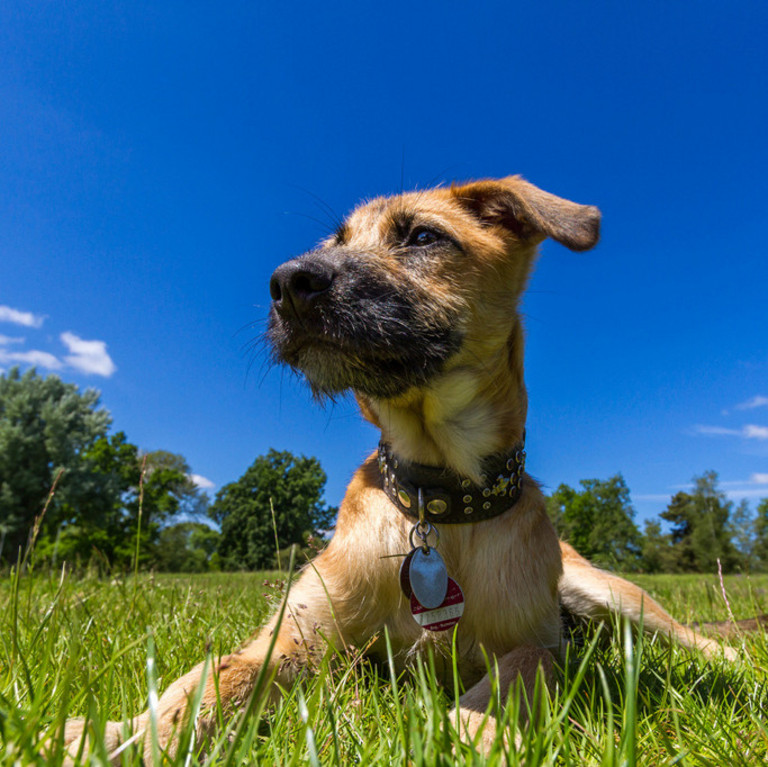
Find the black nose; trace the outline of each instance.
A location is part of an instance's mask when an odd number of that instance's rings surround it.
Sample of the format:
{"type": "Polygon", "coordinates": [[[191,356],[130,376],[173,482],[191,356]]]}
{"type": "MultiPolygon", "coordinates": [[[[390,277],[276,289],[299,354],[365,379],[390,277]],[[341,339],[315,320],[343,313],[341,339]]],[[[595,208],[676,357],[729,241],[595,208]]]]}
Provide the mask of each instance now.
{"type": "Polygon", "coordinates": [[[276,307],[281,311],[292,310],[299,315],[306,312],[316,300],[330,289],[335,277],[335,273],[331,265],[320,260],[303,257],[287,262],[276,269],[270,280],[270,295],[276,307]]]}

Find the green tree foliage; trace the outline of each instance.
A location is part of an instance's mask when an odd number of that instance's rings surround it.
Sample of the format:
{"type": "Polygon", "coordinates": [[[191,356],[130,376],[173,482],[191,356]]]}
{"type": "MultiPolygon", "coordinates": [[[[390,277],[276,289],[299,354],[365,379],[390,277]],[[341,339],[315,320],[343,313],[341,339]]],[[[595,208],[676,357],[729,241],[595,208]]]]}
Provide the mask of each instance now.
{"type": "Polygon", "coordinates": [[[147,452],[138,459],[143,475],[141,486],[132,485],[128,501],[125,505],[126,523],[131,530],[137,530],[141,503],[141,529],[143,534],[141,562],[151,564],[155,555],[154,546],[163,527],[180,514],[187,517],[204,515],[207,511],[208,497],[198,489],[190,478],[190,467],[183,456],[162,450],[147,452]]]}
{"type": "Polygon", "coordinates": [[[0,557],[13,562],[26,543],[35,517],[39,515],[59,470],[64,470],[42,523],[35,555],[54,562],[97,559],[109,566],[129,567],[134,560],[140,505],[142,519],[139,551],[142,564],[151,564],[161,527],[181,511],[189,516],[205,512],[207,499],[189,479],[189,467],[182,456],[160,450],[141,455],[137,447],[128,442],[123,432],[107,435],[111,416],[99,406],[99,394],[91,389],[81,394],[75,385],[63,383],[57,376],[41,377],[32,369],[22,376],[16,368],[0,378],[0,557]]]}
{"type": "Polygon", "coordinates": [[[154,555],[154,566],[161,571],[174,572],[204,572],[218,569],[219,556],[217,551],[220,534],[208,525],[198,522],[187,521],[166,527],[160,531],[154,555]]]}
{"type": "Polygon", "coordinates": [[[34,519],[41,511],[58,471],[65,470],[44,521],[44,530],[53,530],[65,522],[70,510],[104,491],[101,478],[91,476],[89,466],[81,459],[107,431],[111,418],[106,410],[99,408],[99,393],[93,390],[80,393],[75,385],[63,383],[57,376],[39,377],[34,368],[21,375],[17,367],[0,376],[0,545],[0,560],[15,561],[20,548],[25,546],[34,519]]]}
{"type": "Polygon", "coordinates": [[[109,563],[115,562],[119,548],[125,549],[128,558],[129,547],[125,504],[130,501],[130,489],[139,482],[138,448],[128,442],[123,431],[112,435],[99,437],[80,457],[80,479],[82,491],[76,503],[63,501],[55,523],[47,525],[37,544],[37,556],[57,563],[63,561],[88,561],[96,551],[101,559],[109,563]]]}
{"type": "Polygon", "coordinates": [[[627,571],[637,569],[640,552],[641,536],[633,520],[635,512],[630,503],[629,490],[622,476],[618,474],[607,480],[590,479],[580,481],[582,490],[578,491],[562,483],[548,501],[548,511],[560,536],[571,544],[582,554],[599,566],[627,571]]]}
{"type": "Polygon", "coordinates": [[[716,572],[718,558],[725,572],[733,571],[739,563],[739,557],[730,537],[731,532],[729,523],[732,505],[717,487],[717,472],[709,471],[693,479],[694,487],[692,492],[678,492],[672,499],[667,509],[660,516],[672,524],[671,535],[675,562],[680,572],[716,572]]]}
{"type": "Polygon", "coordinates": [[[271,566],[275,558],[276,550],[305,540],[307,535],[330,527],[337,510],[326,505],[322,499],[326,476],[317,458],[297,457],[288,452],[271,449],[267,455],[258,457],[240,479],[223,487],[218,493],[209,511],[210,515],[221,527],[219,552],[223,569],[258,569],[271,566]],[[274,509],[274,527],[270,503],[274,509]],[[275,528],[277,532],[277,547],[275,539],[275,528]]]}
{"type": "Polygon", "coordinates": [[[183,456],[163,451],[154,451],[142,455],[136,446],[128,442],[123,431],[98,439],[82,457],[91,492],[76,505],[64,504],[62,518],[55,530],[49,527],[38,543],[37,552],[39,557],[52,561],[88,561],[94,556],[106,564],[128,570],[135,561],[138,535],[139,565],[147,568],[155,563],[162,528],[181,512],[187,515],[204,513],[208,499],[189,479],[189,468],[183,456]]]}
{"type": "Polygon", "coordinates": [[[657,520],[646,520],[644,533],[641,542],[640,567],[645,573],[675,572],[676,567],[670,534],[662,534],[661,525],[657,520]]]}
{"type": "Polygon", "coordinates": [[[739,570],[752,571],[757,565],[755,554],[755,522],[746,499],[742,499],[733,511],[730,517],[728,533],[735,549],[738,560],[737,565],[739,570]]]}
{"type": "Polygon", "coordinates": [[[754,537],[753,554],[756,568],[763,572],[768,571],[768,497],[760,501],[757,507],[754,523],[754,537]]]}

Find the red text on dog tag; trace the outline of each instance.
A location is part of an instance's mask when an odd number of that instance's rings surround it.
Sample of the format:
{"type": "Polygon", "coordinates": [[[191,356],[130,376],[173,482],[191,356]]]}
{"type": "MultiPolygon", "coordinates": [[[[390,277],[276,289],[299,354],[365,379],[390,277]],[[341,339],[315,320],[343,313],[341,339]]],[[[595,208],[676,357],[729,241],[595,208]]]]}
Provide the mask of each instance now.
{"type": "Polygon", "coordinates": [[[464,610],[464,600],[462,590],[455,581],[449,577],[446,597],[439,606],[429,609],[420,604],[413,593],[410,598],[410,608],[416,622],[425,629],[431,631],[442,631],[451,628],[459,622],[464,610]]]}

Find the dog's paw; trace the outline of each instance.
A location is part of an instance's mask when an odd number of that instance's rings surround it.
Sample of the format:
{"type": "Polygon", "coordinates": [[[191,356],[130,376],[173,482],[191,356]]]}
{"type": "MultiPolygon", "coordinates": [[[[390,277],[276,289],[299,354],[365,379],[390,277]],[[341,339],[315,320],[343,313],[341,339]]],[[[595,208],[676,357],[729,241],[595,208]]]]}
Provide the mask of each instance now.
{"type": "Polygon", "coordinates": [[[698,637],[697,645],[708,661],[716,661],[721,658],[732,663],[739,661],[742,657],[742,653],[729,645],[708,638],[698,637]]]}
{"type": "Polygon", "coordinates": [[[741,653],[732,647],[725,645],[722,648],[722,652],[725,659],[730,662],[734,662],[738,661],[741,657],[741,653]]]}
{"type": "MultiPolygon", "coordinates": [[[[91,737],[88,732],[88,720],[80,718],[66,720],[62,740],[65,756],[62,763],[64,767],[72,767],[77,764],[85,764],[89,762],[88,756],[92,751],[91,737]]],[[[121,765],[120,754],[114,754],[123,740],[122,733],[123,725],[117,722],[107,722],[101,743],[109,759],[109,764],[121,765]]],[[[46,743],[44,749],[48,754],[52,749],[57,739],[53,738],[46,743]]]]}
{"type": "MultiPolygon", "coordinates": [[[[491,754],[497,738],[497,730],[495,718],[487,714],[462,708],[452,710],[449,714],[449,721],[459,734],[462,741],[473,746],[480,755],[487,758],[491,754]]],[[[503,735],[505,746],[507,743],[507,736],[503,735]]]]}

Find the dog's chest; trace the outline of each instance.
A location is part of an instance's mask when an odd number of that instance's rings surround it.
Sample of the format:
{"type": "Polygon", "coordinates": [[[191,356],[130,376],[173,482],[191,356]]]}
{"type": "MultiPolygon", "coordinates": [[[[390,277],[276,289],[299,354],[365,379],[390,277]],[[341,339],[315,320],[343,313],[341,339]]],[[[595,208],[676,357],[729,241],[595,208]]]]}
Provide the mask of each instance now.
{"type": "MultiPolygon", "coordinates": [[[[522,645],[556,647],[560,640],[560,623],[556,589],[559,567],[557,552],[552,557],[546,549],[533,557],[509,535],[503,535],[497,526],[467,528],[442,532],[440,547],[450,577],[460,585],[464,598],[464,612],[458,624],[457,647],[464,671],[484,670],[487,654],[500,656],[522,645]]],[[[450,647],[454,631],[433,632],[422,630],[411,614],[410,600],[401,597],[393,620],[388,621],[388,631],[405,655],[433,647],[443,656],[450,647]]]]}
{"type": "Polygon", "coordinates": [[[486,651],[503,652],[524,644],[550,646],[557,643],[559,635],[559,615],[555,584],[558,577],[547,570],[547,563],[529,561],[531,557],[517,558],[501,545],[499,553],[490,542],[485,548],[484,555],[472,560],[462,559],[460,566],[455,569],[457,581],[464,587],[465,607],[459,627],[459,636],[471,644],[483,646],[486,651]]]}

